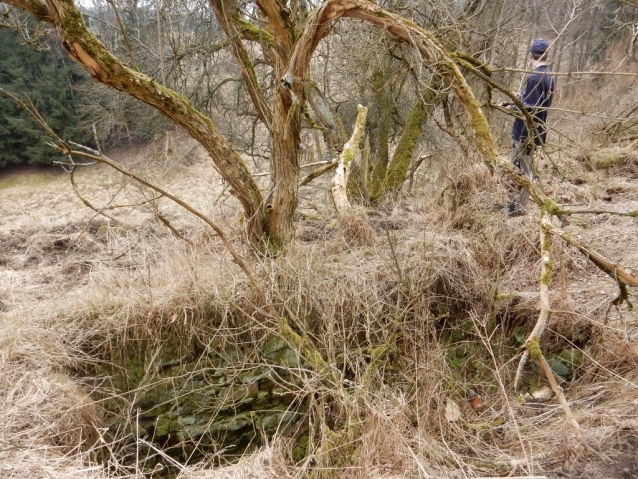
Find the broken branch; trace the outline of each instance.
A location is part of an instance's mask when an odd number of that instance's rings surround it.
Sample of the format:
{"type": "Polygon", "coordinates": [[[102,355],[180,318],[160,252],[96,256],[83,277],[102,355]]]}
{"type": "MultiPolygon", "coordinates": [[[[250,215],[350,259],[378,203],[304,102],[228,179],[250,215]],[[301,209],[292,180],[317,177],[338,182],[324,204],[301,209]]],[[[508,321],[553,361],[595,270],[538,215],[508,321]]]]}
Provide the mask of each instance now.
{"type": "Polygon", "coordinates": [[[358,105],[358,114],[351,138],[344,146],[343,151],[339,154],[337,168],[332,183],[332,194],[337,214],[340,218],[351,209],[351,205],[347,197],[347,183],[350,170],[350,166],[358,150],[358,148],[365,126],[368,108],[358,105]]]}

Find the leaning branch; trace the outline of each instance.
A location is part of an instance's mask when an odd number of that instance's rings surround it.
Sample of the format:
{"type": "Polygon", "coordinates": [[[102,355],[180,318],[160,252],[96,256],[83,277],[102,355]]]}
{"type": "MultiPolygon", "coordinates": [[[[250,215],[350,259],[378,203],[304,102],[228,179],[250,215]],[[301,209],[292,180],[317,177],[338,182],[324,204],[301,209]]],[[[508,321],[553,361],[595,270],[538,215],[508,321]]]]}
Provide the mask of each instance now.
{"type": "Polygon", "coordinates": [[[131,46],[128,37],[128,35],[122,21],[117,8],[115,4],[114,0],[106,0],[113,10],[124,41],[127,52],[131,61],[131,64],[134,70],[139,71],[139,69],[135,60],[131,46]]]}
{"type": "Polygon", "coordinates": [[[550,258],[551,241],[550,234],[560,238],[576,248],[601,270],[611,277],[617,284],[620,292],[612,304],[617,305],[623,301],[628,301],[628,286],[638,287],[638,279],[630,273],[596,251],[581,244],[563,229],[553,225],[547,212],[541,209],[541,253],[542,265],[540,287],[540,307],[541,311],[535,327],[529,335],[525,343],[526,348],[519,363],[514,383],[515,390],[518,387],[524,367],[531,353],[530,345],[534,338],[539,341],[544,331],[550,314],[549,297],[549,288],[553,263],[550,258]]]}
{"type": "Polygon", "coordinates": [[[539,303],[540,309],[540,313],[535,326],[525,342],[525,350],[519,362],[514,382],[514,388],[517,389],[525,366],[531,353],[533,341],[539,342],[545,329],[550,316],[549,289],[554,262],[551,259],[551,238],[547,228],[551,226],[551,216],[545,211],[541,209],[540,230],[541,258],[540,297],[539,303]]]}
{"type": "Polygon", "coordinates": [[[336,167],[338,163],[338,159],[333,159],[333,160],[308,174],[300,181],[299,186],[304,186],[308,184],[315,179],[320,176],[336,167]]]}
{"type": "Polygon", "coordinates": [[[46,4],[38,0],[6,0],[7,3],[29,11],[36,20],[49,23],[54,26],[62,38],[64,46],[72,58],[79,63],[98,81],[132,96],[155,108],[162,114],[184,129],[207,150],[216,168],[226,182],[230,184],[233,193],[241,203],[248,221],[249,235],[255,243],[259,242],[263,224],[262,196],[247,167],[230,143],[219,133],[210,119],[194,108],[188,99],[156,82],[153,78],[133,70],[125,65],[109,51],[103,45],[86,27],[82,15],[71,0],[47,0],[46,4]]]}
{"type": "Polygon", "coordinates": [[[638,279],[624,269],[594,250],[583,245],[566,232],[564,229],[550,225],[546,228],[550,233],[562,239],[569,244],[575,247],[593,263],[600,269],[618,282],[620,280],[624,281],[629,286],[638,287],[638,279]]]}
{"type": "Polygon", "coordinates": [[[342,217],[351,209],[351,205],[347,197],[347,183],[351,164],[357,152],[361,137],[365,128],[366,118],[368,109],[358,104],[358,114],[351,138],[344,146],[343,150],[339,155],[338,162],[332,184],[332,195],[338,217],[342,217]]]}

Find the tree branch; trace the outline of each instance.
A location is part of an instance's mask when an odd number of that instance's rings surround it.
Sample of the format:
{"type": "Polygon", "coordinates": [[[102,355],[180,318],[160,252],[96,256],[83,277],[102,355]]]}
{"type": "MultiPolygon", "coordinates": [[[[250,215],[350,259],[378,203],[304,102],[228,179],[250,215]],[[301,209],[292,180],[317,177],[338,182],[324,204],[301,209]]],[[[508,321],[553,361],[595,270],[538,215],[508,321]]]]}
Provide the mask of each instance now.
{"type": "Polygon", "coordinates": [[[26,9],[39,21],[47,22],[53,25],[63,39],[63,45],[73,59],[80,63],[91,75],[100,82],[124,92],[152,106],[176,124],[182,127],[207,150],[216,168],[221,175],[232,187],[231,192],[241,201],[248,224],[248,231],[250,239],[257,244],[262,233],[263,214],[261,210],[262,196],[247,167],[228,141],[220,135],[210,119],[195,109],[188,99],[159,84],[152,78],[129,68],[107,50],[104,46],[87,28],[79,11],[71,0],[48,0],[46,5],[36,0],[7,0],[6,3],[26,9]]]}
{"type": "Polygon", "coordinates": [[[586,247],[580,243],[570,235],[563,229],[548,224],[547,230],[552,234],[562,239],[569,244],[575,247],[593,263],[600,269],[611,277],[616,281],[622,280],[628,285],[638,288],[638,279],[622,268],[613,263],[613,262],[594,250],[586,247]]]}
{"type": "Polygon", "coordinates": [[[540,229],[541,259],[540,296],[539,304],[540,308],[540,313],[535,326],[525,342],[525,350],[519,362],[514,382],[514,389],[517,389],[525,366],[531,353],[531,345],[534,340],[538,343],[545,329],[550,316],[549,289],[554,262],[551,259],[551,240],[548,229],[551,225],[551,217],[545,210],[541,210],[540,229]]]}
{"type": "Polygon", "coordinates": [[[333,160],[325,165],[318,168],[307,175],[300,181],[299,186],[304,186],[308,184],[313,180],[336,167],[338,163],[337,159],[333,159],[333,160]]]}
{"type": "Polygon", "coordinates": [[[257,5],[268,20],[268,28],[274,39],[277,48],[276,49],[280,61],[287,58],[292,49],[294,30],[294,25],[289,21],[290,17],[290,13],[285,6],[285,2],[278,2],[275,0],[256,0],[257,5]]]}
{"type": "Polygon", "coordinates": [[[307,76],[307,70],[316,47],[327,31],[331,23],[343,17],[360,19],[378,27],[393,38],[416,48],[431,68],[443,76],[446,84],[464,111],[473,134],[478,151],[489,168],[498,170],[514,182],[516,186],[528,192],[535,203],[551,214],[559,216],[565,213],[554,201],[547,197],[538,185],[523,175],[521,171],[507,159],[498,155],[489,125],[480,105],[451,55],[435,37],[432,33],[421,28],[400,16],[388,12],[374,4],[363,0],[327,0],[310,14],[290,60],[285,75],[281,80],[288,78],[294,79],[293,89],[298,95],[307,76]]]}
{"type": "Polygon", "coordinates": [[[332,194],[337,214],[340,217],[346,214],[351,209],[351,205],[347,197],[347,185],[349,172],[351,163],[358,151],[358,147],[365,127],[366,118],[368,109],[358,104],[358,114],[350,140],[345,144],[343,149],[338,158],[337,168],[332,183],[332,194]]]}
{"type": "Polygon", "coordinates": [[[559,387],[547,362],[538,343],[538,338],[535,338],[536,342],[532,350],[534,353],[533,357],[537,360],[547,379],[553,391],[557,396],[566,415],[578,439],[582,437],[582,432],[566,400],[561,388],[559,387]]]}
{"type": "MultiPolygon", "coordinates": [[[[246,31],[248,23],[241,16],[241,12],[227,0],[208,0],[215,14],[217,19],[230,42],[235,57],[239,65],[245,85],[261,121],[265,124],[268,129],[271,129],[272,117],[272,112],[270,107],[259,84],[254,67],[247,50],[241,40],[243,31],[246,31]]],[[[263,44],[268,45],[268,41],[265,37],[263,44]]]]}
{"type": "Polygon", "coordinates": [[[106,0],[107,2],[112,8],[116,17],[117,22],[124,40],[126,49],[130,58],[132,67],[137,71],[140,71],[135,60],[129,40],[127,34],[116,6],[113,0],[106,0]]]}

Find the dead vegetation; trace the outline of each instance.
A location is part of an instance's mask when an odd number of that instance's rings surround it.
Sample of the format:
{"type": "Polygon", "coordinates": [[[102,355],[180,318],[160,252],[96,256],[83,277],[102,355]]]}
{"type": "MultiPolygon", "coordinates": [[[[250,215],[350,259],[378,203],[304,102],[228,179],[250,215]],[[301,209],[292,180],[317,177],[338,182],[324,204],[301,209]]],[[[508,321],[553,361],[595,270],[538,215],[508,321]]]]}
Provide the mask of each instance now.
{"type": "MultiPolygon", "coordinates": [[[[625,303],[611,305],[618,294],[614,282],[569,245],[554,240],[550,323],[541,345],[584,436],[577,442],[555,398],[529,399],[547,383],[534,363],[525,370],[521,395],[511,390],[519,351],[537,316],[540,265],[536,213],[509,220],[493,205],[494,191],[508,191],[482,167],[471,168],[449,164],[436,195],[401,199],[376,210],[367,219],[360,215],[335,225],[323,219],[306,219],[298,224],[298,240],[285,255],[274,258],[254,257],[236,234],[233,244],[243,252],[272,303],[282,296],[297,319],[296,328],[305,331],[344,385],[329,386],[322,371],[297,370],[297,380],[286,384],[290,394],[303,398],[307,441],[301,454],[292,452],[299,446],[287,435],[262,439],[262,448],[231,466],[208,469],[227,460],[212,449],[204,463],[178,467],[157,448],[152,462],[148,454],[131,461],[131,444],[141,450],[153,437],[136,438],[125,432],[106,429],[102,398],[125,392],[112,390],[108,378],[92,376],[101,362],[117,360],[147,341],[177,341],[185,348],[215,334],[255,358],[237,366],[248,370],[265,361],[259,349],[274,327],[260,309],[264,306],[222,246],[197,224],[182,222],[192,245],[157,227],[129,230],[97,223],[43,227],[43,223],[25,219],[21,227],[2,237],[2,285],[0,300],[8,306],[0,315],[2,418],[0,469],[5,477],[138,477],[154,470],[157,477],[170,468],[179,477],[300,477],[337,471],[338,477],[419,477],[425,470],[431,478],[540,472],[580,478],[635,476],[638,465],[635,456],[638,404],[638,352],[635,347],[636,313],[625,303]]],[[[638,194],[630,164],[614,166],[613,174],[601,175],[568,158],[558,166],[565,176],[559,179],[549,165],[543,173],[543,187],[556,201],[578,203],[588,210],[632,211],[638,204],[638,194]]],[[[585,244],[599,249],[635,274],[638,270],[635,217],[610,214],[580,214],[569,217],[567,229],[585,244]]],[[[144,387],[153,387],[154,376],[150,375],[144,387]]]]}

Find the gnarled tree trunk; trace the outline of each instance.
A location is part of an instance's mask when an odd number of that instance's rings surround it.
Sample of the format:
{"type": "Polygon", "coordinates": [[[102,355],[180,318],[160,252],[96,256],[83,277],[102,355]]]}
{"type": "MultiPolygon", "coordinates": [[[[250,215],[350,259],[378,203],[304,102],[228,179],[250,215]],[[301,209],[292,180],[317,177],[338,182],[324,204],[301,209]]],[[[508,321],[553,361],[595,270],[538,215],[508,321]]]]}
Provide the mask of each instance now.
{"type": "Polygon", "coordinates": [[[293,220],[298,201],[299,172],[299,151],[301,139],[301,108],[300,99],[293,100],[287,91],[281,91],[276,100],[273,117],[273,127],[271,132],[272,144],[272,157],[271,170],[272,192],[266,206],[269,215],[267,228],[268,232],[269,247],[275,252],[291,240],[294,232],[293,220]]]}

